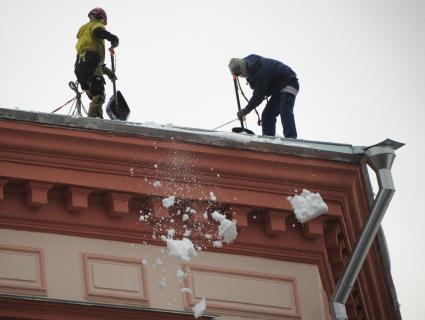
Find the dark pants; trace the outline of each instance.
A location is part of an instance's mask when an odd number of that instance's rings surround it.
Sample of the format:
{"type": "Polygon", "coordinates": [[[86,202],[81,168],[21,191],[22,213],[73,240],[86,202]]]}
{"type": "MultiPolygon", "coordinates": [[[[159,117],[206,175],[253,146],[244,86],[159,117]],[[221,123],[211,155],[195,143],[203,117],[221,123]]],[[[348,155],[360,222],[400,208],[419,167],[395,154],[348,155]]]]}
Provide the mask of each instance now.
{"type": "MultiPolygon", "coordinates": [[[[277,117],[280,115],[283,128],[284,137],[297,139],[297,133],[293,111],[296,97],[294,95],[287,92],[278,92],[280,93],[273,94],[267,104],[263,111],[262,116],[262,134],[269,136],[275,136],[276,130],[276,125],[277,117]]],[[[297,79],[288,84],[297,89],[299,89],[299,85],[297,79]]]]}
{"type": "Polygon", "coordinates": [[[89,98],[91,99],[95,96],[100,95],[104,95],[105,87],[105,81],[103,77],[95,74],[96,70],[99,66],[100,60],[99,56],[93,52],[86,52],[85,56],[83,60],[80,60],[77,56],[77,60],[75,64],[75,68],[74,72],[80,85],[82,89],[86,91],[89,98]]]}

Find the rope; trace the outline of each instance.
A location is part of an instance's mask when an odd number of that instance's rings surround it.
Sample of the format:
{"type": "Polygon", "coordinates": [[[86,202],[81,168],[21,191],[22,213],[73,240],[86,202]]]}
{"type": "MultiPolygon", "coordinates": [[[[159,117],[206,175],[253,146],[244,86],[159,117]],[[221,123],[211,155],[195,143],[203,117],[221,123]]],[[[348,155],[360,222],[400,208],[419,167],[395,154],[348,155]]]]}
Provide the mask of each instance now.
{"type": "Polygon", "coordinates": [[[54,113],[56,112],[70,103],[75,100],[76,100],[77,97],[74,97],[68,101],[64,104],[53,111],[50,113],[54,113]]]}
{"type": "Polygon", "coordinates": [[[54,113],[58,111],[64,107],[72,102],[72,104],[68,112],[68,116],[72,113],[73,116],[77,111],[78,113],[77,106],[78,102],[82,108],[87,115],[87,111],[84,106],[81,100],[81,96],[85,93],[85,91],[79,92],[78,89],[78,81],[75,82],[71,81],[68,84],[72,91],[73,90],[76,94],[76,96],[66,102],[61,106],[57,108],[53,111],[50,113],[54,113]],[[75,108],[74,110],[72,109],[75,108]]]}
{"type": "Polygon", "coordinates": [[[235,119],[230,121],[225,123],[225,124],[219,126],[213,129],[210,130],[215,130],[225,126],[226,125],[227,125],[233,122],[239,120],[237,118],[235,119]]]}

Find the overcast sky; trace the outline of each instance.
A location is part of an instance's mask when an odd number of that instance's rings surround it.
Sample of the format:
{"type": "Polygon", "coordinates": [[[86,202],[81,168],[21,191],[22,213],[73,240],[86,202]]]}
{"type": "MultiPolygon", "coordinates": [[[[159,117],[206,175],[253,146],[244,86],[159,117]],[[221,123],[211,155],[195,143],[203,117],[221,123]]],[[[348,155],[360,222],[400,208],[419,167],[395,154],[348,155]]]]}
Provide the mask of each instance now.
{"type": "MultiPolygon", "coordinates": [[[[299,138],[357,145],[372,145],[388,137],[406,143],[398,152],[393,168],[394,179],[397,190],[383,223],[392,262],[392,271],[404,319],[424,319],[422,298],[425,294],[424,206],[423,183],[425,177],[423,168],[425,131],[423,124],[425,117],[425,0],[358,0],[292,1],[250,0],[110,1],[44,1],[0,0],[0,107],[50,112],[74,96],[67,83],[75,78],[73,72],[76,36],[79,27],[87,21],[87,11],[99,5],[108,12],[108,30],[121,38],[117,51],[117,84],[132,110],[129,120],[139,122],[151,121],[162,124],[211,129],[235,118],[236,104],[232,80],[227,67],[229,59],[254,53],[284,61],[294,69],[300,80],[300,92],[295,105],[295,114],[299,138]]],[[[254,113],[249,116],[249,128],[260,134],[254,113]]],[[[235,123],[221,129],[229,132],[235,123]]],[[[108,82],[107,97],[111,95],[111,86],[108,82]]],[[[243,80],[242,87],[251,93],[243,80]]]]}

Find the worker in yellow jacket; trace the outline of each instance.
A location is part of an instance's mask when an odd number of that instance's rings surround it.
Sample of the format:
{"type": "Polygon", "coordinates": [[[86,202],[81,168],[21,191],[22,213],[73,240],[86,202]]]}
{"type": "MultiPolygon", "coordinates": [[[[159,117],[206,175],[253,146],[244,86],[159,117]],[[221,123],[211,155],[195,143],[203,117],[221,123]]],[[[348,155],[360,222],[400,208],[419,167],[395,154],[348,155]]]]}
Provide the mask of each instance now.
{"type": "Polygon", "coordinates": [[[88,15],[90,21],[79,28],[77,36],[78,40],[76,46],[77,54],[77,58],[74,71],[81,86],[91,100],[88,113],[89,117],[103,118],[102,106],[105,101],[105,82],[103,74],[106,74],[111,80],[116,79],[115,74],[104,64],[105,56],[105,39],[111,43],[111,48],[117,47],[119,43],[118,37],[112,34],[105,29],[107,22],[107,16],[105,11],[101,8],[93,8],[88,15]]]}

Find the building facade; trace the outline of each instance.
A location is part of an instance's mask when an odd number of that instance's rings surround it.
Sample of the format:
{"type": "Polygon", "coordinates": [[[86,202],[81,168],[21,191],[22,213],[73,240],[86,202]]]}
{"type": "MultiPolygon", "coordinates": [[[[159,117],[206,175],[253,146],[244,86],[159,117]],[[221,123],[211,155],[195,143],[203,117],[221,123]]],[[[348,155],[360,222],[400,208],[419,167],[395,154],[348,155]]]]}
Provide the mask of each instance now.
{"type": "MultiPolygon", "coordinates": [[[[364,158],[364,148],[345,145],[249,136],[158,126],[0,109],[0,318],[36,319],[192,319],[194,306],[206,297],[206,308],[202,319],[332,319],[329,301],[342,274],[369,214],[374,199],[364,158]],[[328,207],[328,212],[303,224],[297,221],[287,197],[299,193],[304,189],[320,193],[328,207]],[[180,239],[184,236],[191,240],[196,249],[196,256],[185,261],[169,254],[164,237],[180,239]],[[218,223],[211,217],[215,211],[236,222],[238,236],[232,243],[221,242],[218,232],[218,223]]],[[[346,304],[348,319],[401,319],[392,282],[384,240],[381,232],[373,243],[346,304]]]]}

